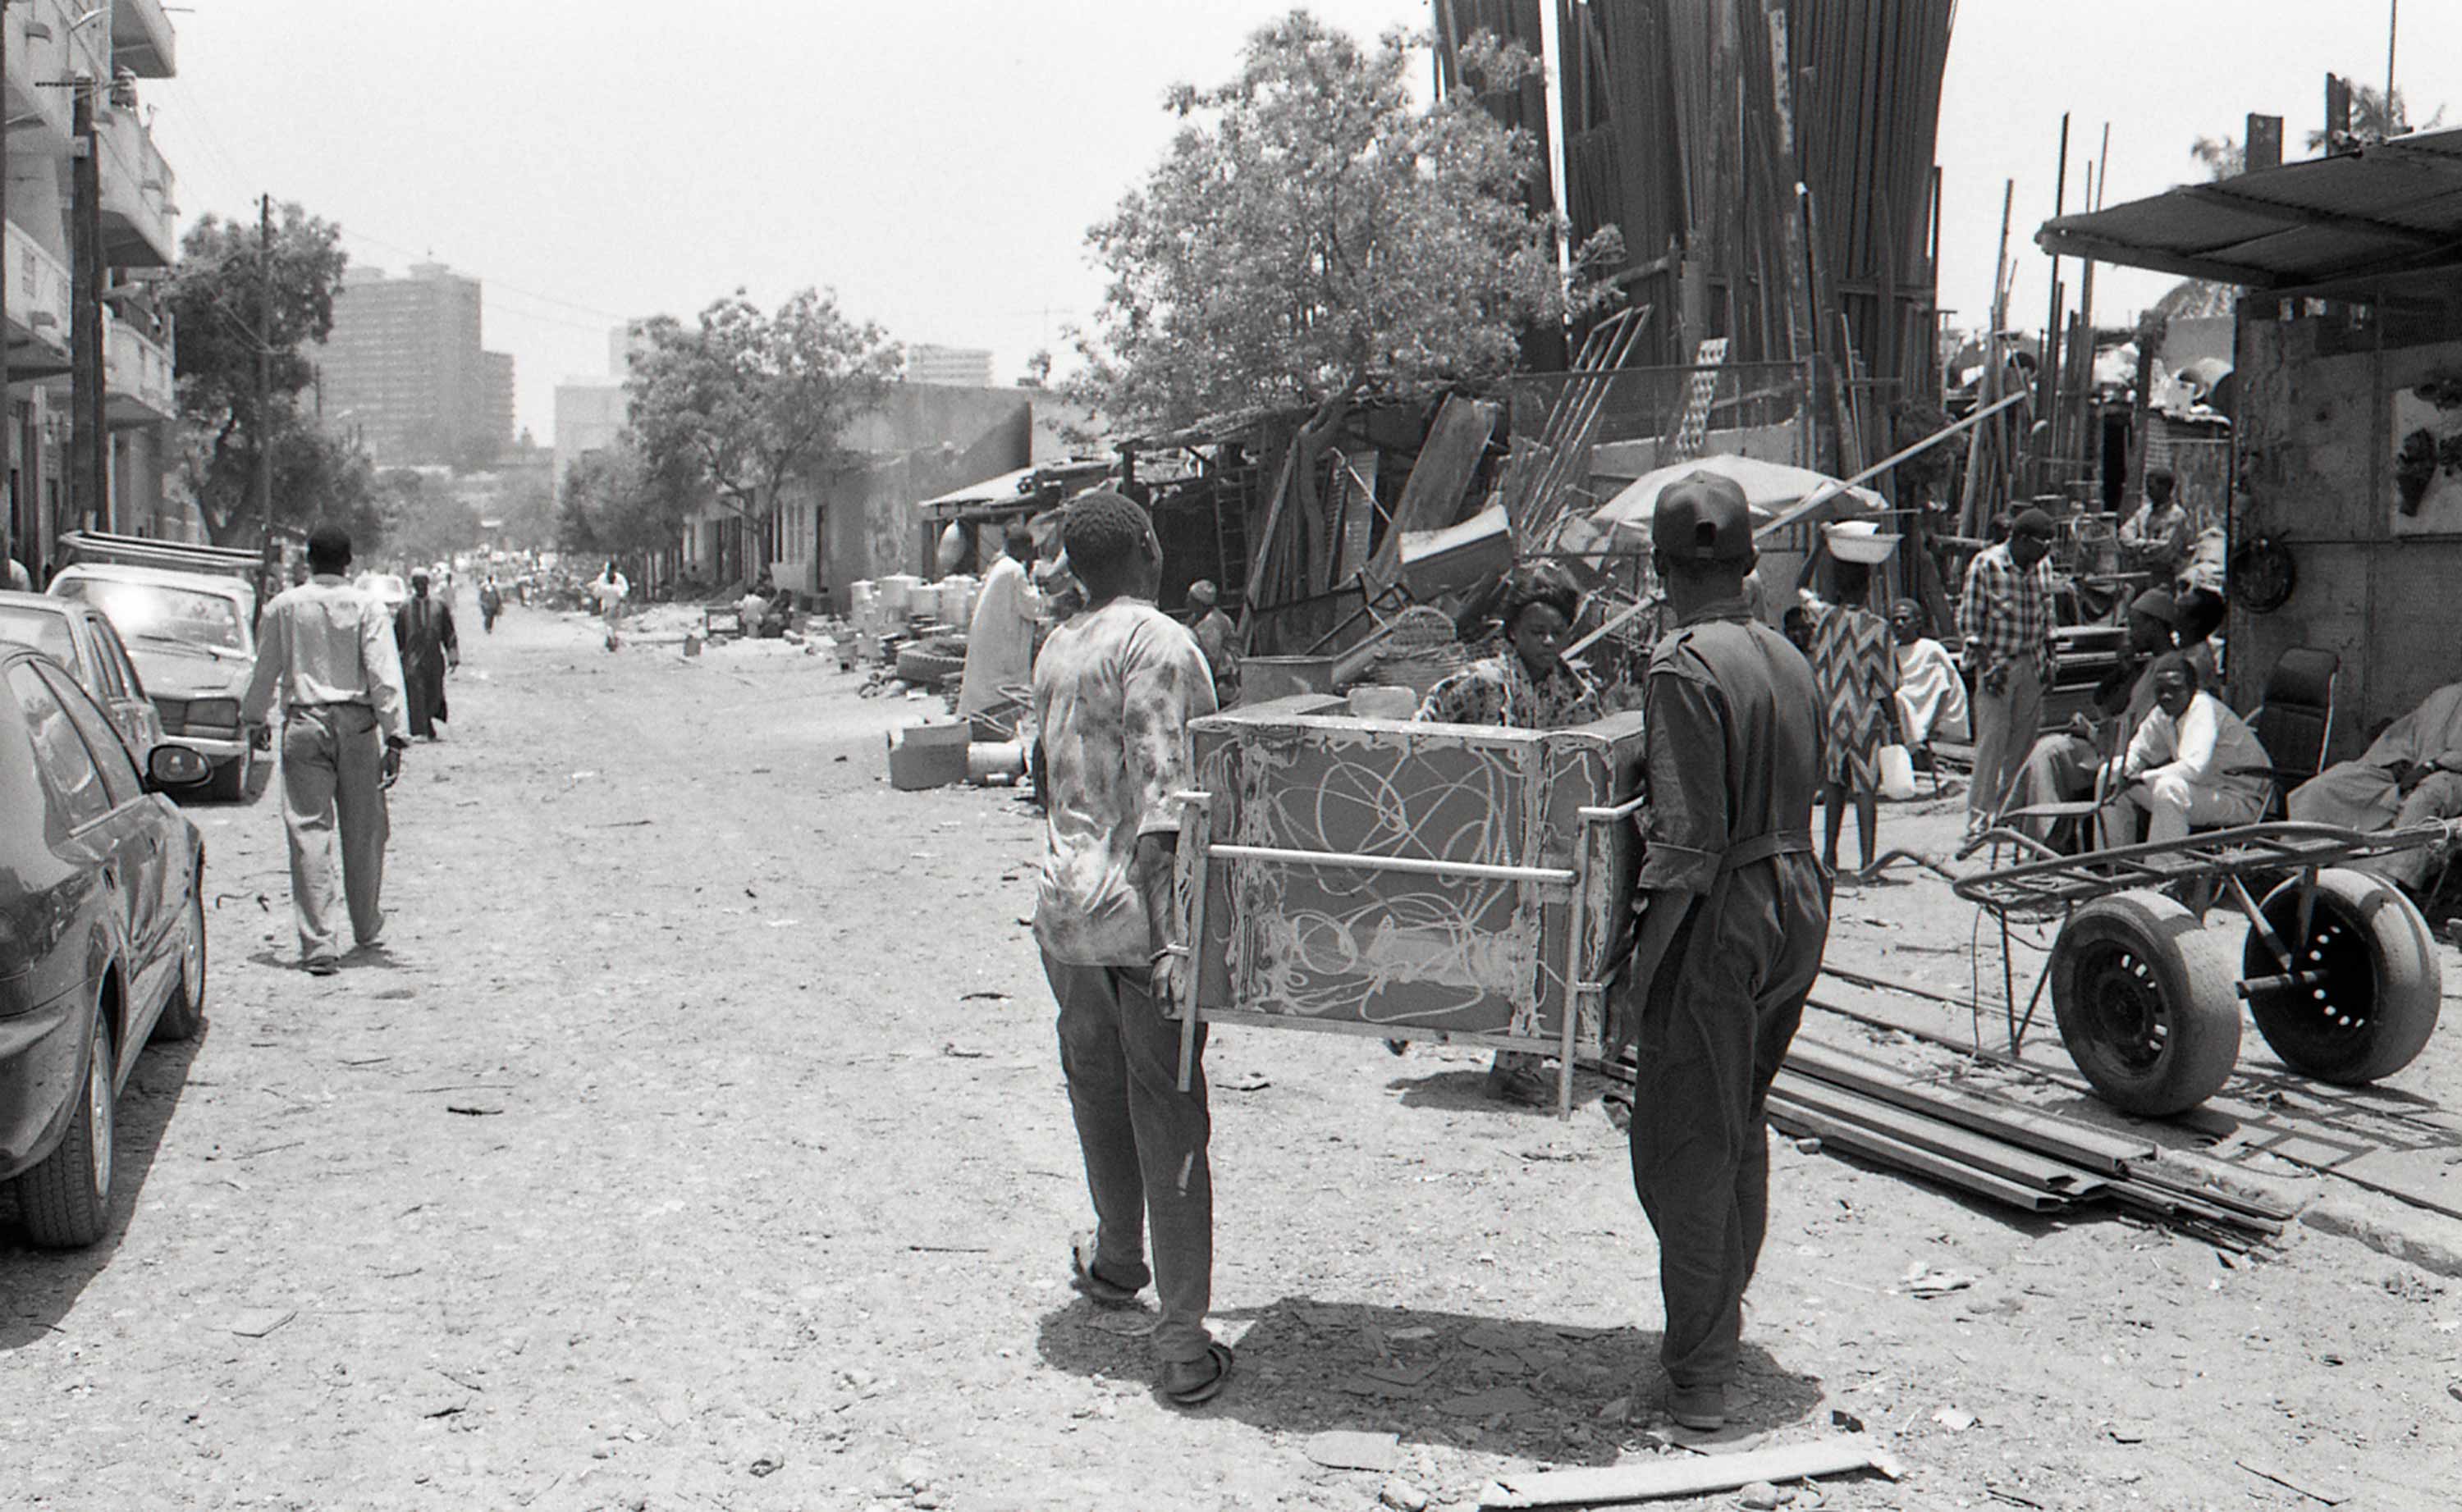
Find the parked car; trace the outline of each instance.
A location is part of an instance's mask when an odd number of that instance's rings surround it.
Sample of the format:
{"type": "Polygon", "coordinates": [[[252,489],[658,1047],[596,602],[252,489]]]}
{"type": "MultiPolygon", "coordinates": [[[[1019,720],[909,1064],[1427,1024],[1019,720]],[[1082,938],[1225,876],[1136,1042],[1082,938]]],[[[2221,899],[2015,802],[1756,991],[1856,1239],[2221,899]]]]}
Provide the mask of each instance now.
{"type": "Polygon", "coordinates": [[[196,750],[214,764],[210,797],[242,799],[251,789],[260,756],[242,723],[241,703],[254,666],[254,589],[238,578],[135,565],[79,563],[61,568],[48,590],[53,596],[91,603],[109,618],[126,645],[160,716],[164,739],[196,750]]]}
{"type": "Polygon", "coordinates": [[[398,615],[411,596],[411,590],[405,579],[396,574],[369,572],[362,572],[354,581],[354,586],[374,597],[391,612],[398,615]]]}
{"type": "Polygon", "coordinates": [[[165,743],[148,751],[141,776],[107,717],[63,667],[36,650],[0,645],[0,1179],[11,1181],[23,1227],[37,1246],[78,1247],[100,1239],[110,1221],[115,1101],[150,1039],[191,1037],[202,1025],[206,983],[202,835],[162,793],[207,778],[210,764],[189,747],[165,743]]]}
{"type": "Polygon", "coordinates": [[[106,615],[84,602],[31,593],[0,592],[0,640],[32,646],[62,664],[96,701],[103,706],[134,757],[140,759],[163,738],[161,719],[122,642],[106,615]]]}

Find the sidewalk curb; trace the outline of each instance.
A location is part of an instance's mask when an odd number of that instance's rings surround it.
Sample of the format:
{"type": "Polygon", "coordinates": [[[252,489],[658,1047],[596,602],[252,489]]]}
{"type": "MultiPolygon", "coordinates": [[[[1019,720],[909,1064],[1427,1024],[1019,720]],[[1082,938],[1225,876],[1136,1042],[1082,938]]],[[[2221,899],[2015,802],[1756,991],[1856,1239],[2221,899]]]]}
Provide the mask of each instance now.
{"type": "Polygon", "coordinates": [[[2388,1199],[2367,1200],[2338,1194],[2320,1197],[2301,1211],[2300,1223],[2321,1232],[2355,1240],[2371,1249],[2443,1277],[2462,1278],[2462,1221],[2415,1208],[2388,1199]]]}

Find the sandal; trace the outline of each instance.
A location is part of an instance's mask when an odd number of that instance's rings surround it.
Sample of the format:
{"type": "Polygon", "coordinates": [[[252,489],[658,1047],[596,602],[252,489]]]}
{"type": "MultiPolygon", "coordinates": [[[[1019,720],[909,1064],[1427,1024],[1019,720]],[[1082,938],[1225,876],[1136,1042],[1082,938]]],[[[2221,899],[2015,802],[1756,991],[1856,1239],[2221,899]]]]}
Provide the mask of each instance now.
{"type": "Polygon", "coordinates": [[[1234,1355],[1231,1348],[1219,1342],[1210,1342],[1205,1357],[1199,1360],[1169,1363],[1163,1369],[1161,1387],[1163,1395],[1173,1405],[1185,1408],[1200,1406],[1216,1397],[1227,1384],[1233,1373],[1234,1355]],[[1199,1376],[1196,1373],[1209,1370],[1211,1374],[1199,1376]]]}
{"type": "Polygon", "coordinates": [[[1095,1235],[1090,1232],[1073,1236],[1070,1245],[1071,1287],[1100,1307],[1129,1307],[1134,1304],[1140,1288],[1124,1287],[1104,1278],[1094,1269],[1095,1250],[1095,1235]]]}

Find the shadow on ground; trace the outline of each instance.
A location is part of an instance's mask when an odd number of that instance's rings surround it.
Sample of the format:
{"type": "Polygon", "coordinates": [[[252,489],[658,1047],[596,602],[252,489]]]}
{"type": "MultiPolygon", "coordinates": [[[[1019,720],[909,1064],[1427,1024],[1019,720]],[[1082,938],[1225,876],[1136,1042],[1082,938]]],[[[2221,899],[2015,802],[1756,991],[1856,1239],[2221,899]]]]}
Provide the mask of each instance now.
{"type": "MultiPolygon", "coordinates": [[[[1639,1423],[1665,1421],[1657,1332],[1287,1298],[1262,1309],[1219,1311],[1220,1324],[1249,1324],[1238,1342],[1238,1374],[1224,1395],[1203,1410],[1277,1432],[1307,1435],[1335,1429],[1396,1433],[1401,1439],[1570,1465],[1611,1464],[1639,1423]]],[[[1044,1361],[1072,1374],[1139,1380],[1155,1374],[1145,1338],[1121,1331],[1141,1314],[1106,1311],[1079,1299],[1044,1316],[1037,1342],[1044,1361]]],[[[1820,1381],[1783,1370],[1766,1352],[1746,1340],[1730,1434],[1760,1432],[1805,1419],[1824,1398],[1820,1381]]]]}
{"type": "Polygon", "coordinates": [[[147,1048],[115,1103],[112,1225],[101,1240],[86,1249],[60,1252],[29,1246],[20,1228],[13,1195],[0,1196],[0,1352],[18,1350],[54,1332],[91,1281],[110,1264],[142,1197],[142,1191],[165,1132],[187,1085],[189,1069],[212,1029],[185,1041],[158,1041],[147,1048]]]}
{"type": "MultiPolygon", "coordinates": [[[[1401,1106],[1448,1112],[1552,1117],[1555,1110],[1555,1068],[1551,1061],[1546,1070],[1546,1101],[1542,1108],[1501,1100],[1487,1092],[1487,1072],[1483,1065],[1476,1069],[1454,1067],[1416,1076],[1396,1076],[1386,1085],[1398,1093],[1401,1106]]],[[[1599,1100],[1609,1081],[1594,1073],[1577,1069],[1574,1079],[1572,1103],[1576,1111],[1599,1100]]]]}

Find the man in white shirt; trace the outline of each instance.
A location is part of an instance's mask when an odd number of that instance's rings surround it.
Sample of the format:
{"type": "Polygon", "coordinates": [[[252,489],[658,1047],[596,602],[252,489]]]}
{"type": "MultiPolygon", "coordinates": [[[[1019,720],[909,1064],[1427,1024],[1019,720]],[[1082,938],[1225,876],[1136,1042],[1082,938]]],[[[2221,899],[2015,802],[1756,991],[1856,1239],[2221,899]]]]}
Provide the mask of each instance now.
{"type": "Polygon", "coordinates": [[[379,905],[389,822],[385,796],[407,744],[403,677],[391,615],[376,598],[350,586],[351,542],[338,526],[313,531],[307,544],[311,581],[282,592],[267,607],[260,626],[258,654],[243,705],[243,723],[262,730],[277,692],[281,696],[283,808],[303,967],[321,977],[339,970],[334,844],[339,838],[340,884],[356,946],[375,946],[385,922],[379,905]]]}
{"type": "Polygon", "coordinates": [[[1035,552],[1032,536],[1023,521],[1012,523],[1004,536],[1004,555],[985,575],[971,620],[957,712],[963,717],[996,709],[1007,699],[1010,691],[1030,683],[1034,638],[1040,615],[1040,600],[1026,573],[1035,552]]]}
{"type": "Polygon", "coordinates": [[[2272,789],[2272,761],[2247,724],[2212,693],[2203,692],[2194,663],[2174,651],[2160,658],[2149,672],[2155,700],[2119,762],[2119,798],[2104,811],[2105,844],[2126,843],[2139,811],[2149,816],[2147,839],[2153,842],[2185,838],[2192,827],[2224,827],[2256,822],[2261,817],[2272,789]]]}

